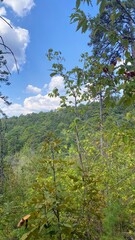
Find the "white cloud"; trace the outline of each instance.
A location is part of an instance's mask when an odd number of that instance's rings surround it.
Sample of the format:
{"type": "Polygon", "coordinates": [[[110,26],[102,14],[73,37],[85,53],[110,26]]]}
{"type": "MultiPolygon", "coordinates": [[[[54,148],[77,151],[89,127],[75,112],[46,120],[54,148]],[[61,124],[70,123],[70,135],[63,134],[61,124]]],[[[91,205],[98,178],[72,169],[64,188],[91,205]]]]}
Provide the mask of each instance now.
{"type": "Polygon", "coordinates": [[[26,98],[24,101],[24,107],[27,109],[31,111],[37,111],[35,112],[44,111],[48,111],[53,110],[59,107],[60,102],[60,98],[58,97],[54,98],[50,98],[48,95],[44,95],[38,94],[37,96],[26,98]]]}
{"type": "Polygon", "coordinates": [[[41,93],[41,89],[37,87],[31,86],[33,85],[29,85],[26,87],[26,91],[32,93],[37,93],[35,94],[41,93]]]}
{"type": "Polygon", "coordinates": [[[22,105],[20,104],[14,103],[9,106],[5,105],[1,99],[0,102],[0,109],[9,117],[14,116],[18,116],[22,114],[25,115],[33,112],[37,112],[44,111],[44,112],[57,109],[60,105],[60,99],[59,97],[55,98],[51,98],[47,95],[43,95],[39,94],[38,95],[30,97],[25,99],[22,105]]]}
{"type": "MultiPolygon", "coordinates": [[[[5,54],[5,57],[7,61],[7,65],[10,71],[10,72],[17,71],[16,64],[14,60],[14,56],[17,61],[18,67],[19,68],[26,62],[26,58],[25,54],[26,48],[29,42],[29,34],[28,30],[20,27],[15,27],[11,21],[5,17],[4,17],[5,21],[2,19],[0,19],[0,35],[2,38],[6,46],[12,50],[13,54],[5,54]],[[9,25],[6,23],[7,21],[9,25]]],[[[6,7],[8,7],[12,8],[15,13],[19,16],[23,16],[32,9],[33,6],[35,5],[34,0],[4,0],[2,4],[4,5],[0,8],[0,16],[4,16],[6,15],[6,7]]],[[[7,52],[10,49],[3,49],[1,45],[1,50],[3,50],[7,52]]]]}
{"type": "Polygon", "coordinates": [[[23,16],[27,14],[32,8],[35,4],[34,5],[34,0],[4,0],[4,2],[3,3],[7,6],[11,7],[12,9],[17,15],[22,17],[23,16]]]}
{"type": "Polygon", "coordinates": [[[0,16],[5,16],[6,14],[6,9],[3,7],[1,7],[0,10],[0,16]]]}
{"type": "MultiPolygon", "coordinates": [[[[50,97],[49,98],[48,93],[56,87],[58,88],[62,95],[64,95],[65,92],[64,85],[63,77],[59,76],[56,76],[52,77],[50,82],[49,84],[45,84],[42,89],[39,88],[29,84],[26,89],[28,91],[33,93],[37,93],[37,95],[35,96],[31,96],[25,99],[21,106],[21,104],[13,103],[13,104],[9,106],[3,105],[0,104],[0,108],[9,116],[20,116],[18,115],[23,114],[25,115],[29,113],[36,112],[38,112],[37,113],[41,111],[45,112],[47,111],[54,110],[60,107],[60,97],[50,97]],[[46,88],[47,94],[41,94],[41,91],[45,88],[46,88]]],[[[67,105],[74,105],[74,100],[75,100],[73,96],[69,96],[68,98],[67,105]],[[71,101],[73,102],[69,104],[69,101],[71,101]]],[[[82,94],[85,89],[83,87],[82,92],[82,94]]]]}
{"type": "Polygon", "coordinates": [[[37,95],[36,96],[32,96],[24,99],[24,102],[21,104],[14,103],[9,106],[7,106],[2,102],[4,101],[0,100],[0,109],[2,109],[9,117],[14,116],[18,116],[22,114],[25,115],[33,112],[37,112],[44,111],[44,112],[57,109],[59,106],[60,108],[60,99],[59,97],[53,98],[48,96],[48,93],[56,87],[60,90],[63,91],[64,91],[64,86],[63,77],[59,76],[58,76],[51,78],[50,84],[45,84],[42,89],[39,88],[29,84],[26,88],[26,90],[33,93],[37,93],[37,95]],[[46,88],[47,94],[44,95],[40,93],[42,92],[41,91],[46,88]]]}
{"type": "Polygon", "coordinates": [[[49,89],[49,91],[51,91],[55,88],[58,88],[60,90],[58,91],[63,91],[64,89],[64,84],[63,77],[61,76],[55,76],[53,77],[52,77],[48,87],[49,89]]]}
{"type": "MultiPolygon", "coordinates": [[[[28,30],[18,27],[14,27],[11,22],[6,17],[5,19],[6,21],[13,26],[13,28],[10,28],[1,18],[0,21],[0,37],[1,35],[3,39],[5,44],[12,50],[17,61],[17,63],[19,67],[24,64],[26,60],[25,51],[27,46],[29,42],[29,34],[28,30]]],[[[11,72],[16,70],[15,62],[13,57],[12,54],[6,54],[5,56],[7,60],[7,64],[11,72]]],[[[3,49],[4,51],[6,50],[4,49],[3,49]]]]}
{"type": "Polygon", "coordinates": [[[9,116],[18,116],[22,114],[25,115],[29,113],[31,113],[33,112],[29,110],[24,108],[22,105],[18,104],[13,104],[7,107],[5,107],[5,111],[4,112],[9,116]]]}
{"type": "MultiPolygon", "coordinates": [[[[54,76],[53,78],[52,76],[50,83],[43,86],[42,89],[39,88],[29,84],[26,88],[27,91],[32,93],[36,93],[37,94],[36,96],[32,96],[25,98],[22,104],[13,103],[12,105],[8,106],[0,102],[0,109],[2,109],[9,117],[12,116],[18,116],[22,114],[25,115],[30,113],[35,112],[37,113],[41,111],[46,112],[52,110],[54,110],[60,107],[60,101],[61,101],[60,97],[49,97],[48,94],[49,93],[56,87],[59,89],[60,95],[65,95],[65,91],[63,77],[59,76],[54,76]],[[46,87],[46,94],[43,94],[43,91],[46,87]],[[42,91],[42,95],[41,93],[42,91]]],[[[74,105],[75,100],[73,96],[68,96],[67,105],[74,105]]],[[[81,92],[82,95],[86,89],[85,89],[83,85],[81,92]]],[[[79,100],[81,97],[81,96],[77,99],[79,100]]],[[[84,102],[83,102],[84,104],[86,103],[84,102]]]]}
{"type": "Polygon", "coordinates": [[[9,117],[14,116],[18,116],[22,114],[25,115],[29,113],[31,113],[33,112],[29,110],[24,108],[22,105],[15,103],[8,106],[5,104],[4,103],[2,99],[0,99],[0,110],[1,108],[3,112],[9,117]]]}

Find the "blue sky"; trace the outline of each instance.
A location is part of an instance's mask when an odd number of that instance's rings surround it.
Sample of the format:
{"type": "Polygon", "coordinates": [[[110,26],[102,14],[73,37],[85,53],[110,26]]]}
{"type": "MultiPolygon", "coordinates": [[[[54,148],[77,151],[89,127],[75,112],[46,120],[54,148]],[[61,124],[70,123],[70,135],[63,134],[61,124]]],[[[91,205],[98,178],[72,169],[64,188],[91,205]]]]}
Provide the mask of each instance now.
{"type": "MultiPolygon", "coordinates": [[[[7,86],[2,85],[2,93],[8,96],[12,103],[10,107],[5,106],[1,101],[0,103],[0,107],[9,116],[31,113],[32,112],[36,112],[53,110],[57,108],[59,104],[59,99],[49,99],[48,93],[55,87],[63,88],[63,80],[60,76],[56,77],[50,78],[49,74],[50,74],[49,70],[51,66],[45,55],[49,48],[61,51],[66,60],[65,64],[68,69],[70,69],[78,64],[81,53],[88,51],[90,53],[90,49],[87,44],[88,42],[88,33],[84,34],[80,32],[76,32],[76,24],[70,24],[70,19],[69,17],[75,5],[75,1],[71,0],[51,0],[47,1],[41,0],[6,0],[0,4],[0,15],[6,18],[14,28],[12,29],[0,19],[0,34],[3,38],[6,44],[11,48],[15,55],[21,72],[17,74],[12,56],[7,59],[9,67],[12,73],[10,77],[11,85],[7,86]]],[[[96,7],[91,8],[86,6],[82,6],[87,9],[92,16],[98,11],[96,7]]]]}

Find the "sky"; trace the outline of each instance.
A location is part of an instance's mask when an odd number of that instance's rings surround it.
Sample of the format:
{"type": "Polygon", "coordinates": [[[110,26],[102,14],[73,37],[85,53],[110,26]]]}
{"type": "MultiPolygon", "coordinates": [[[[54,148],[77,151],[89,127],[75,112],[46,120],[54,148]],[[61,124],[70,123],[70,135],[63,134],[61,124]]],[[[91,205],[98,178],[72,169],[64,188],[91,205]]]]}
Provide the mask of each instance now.
{"type": "MultiPolygon", "coordinates": [[[[51,65],[46,56],[48,49],[51,48],[57,51],[61,51],[65,59],[65,67],[69,70],[78,65],[81,53],[86,52],[90,52],[90,48],[87,44],[89,40],[88,33],[82,34],[80,31],[76,32],[76,24],[70,24],[70,14],[72,13],[75,6],[75,0],[19,0],[4,0],[0,5],[0,14],[12,27],[12,28],[1,19],[0,20],[0,35],[3,39],[5,44],[12,50],[17,61],[19,69],[19,74],[17,71],[13,57],[11,54],[6,56],[8,68],[10,69],[11,75],[9,78],[11,85],[7,86],[2,83],[1,90],[2,94],[7,96],[12,103],[10,106],[6,106],[1,99],[0,102],[0,108],[6,113],[8,117],[14,116],[25,115],[33,112],[48,111],[57,109],[59,106],[60,98],[50,98],[47,94],[57,87],[62,91],[64,88],[63,80],[61,76],[50,77],[50,71],[51,65]]],[[[94,8],[83,6],[93,16],[97,11],[96,5],[94,8]]]]}

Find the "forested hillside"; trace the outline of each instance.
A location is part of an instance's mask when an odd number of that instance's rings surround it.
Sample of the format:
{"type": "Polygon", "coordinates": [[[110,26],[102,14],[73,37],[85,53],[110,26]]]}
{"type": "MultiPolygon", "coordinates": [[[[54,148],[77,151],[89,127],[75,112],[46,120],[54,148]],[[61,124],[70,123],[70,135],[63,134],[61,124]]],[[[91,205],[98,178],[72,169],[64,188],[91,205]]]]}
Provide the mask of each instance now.
{"type": "Polygon", "coordinates": [[[73,107],[45,113],[33,114],[17,117],[13,117],[2,121],[4,150],[4,183],[3,194],[1,198],[2,205],[0,209],[2,218],[1,223],[0,235],[2,240],[11,239],[118,239],[127,239],[134,238],[134,180],[135,176],[134,171],[135,166],[134,162],[135,112],[133,107],[126,108],[121,106],[114,107],[109,109],[104,106],[103,115],[103,127],[101,132],[99,112],[100,113],[99,102],[78,106],[78,118],[76,118],[73,107]],[[28,217],[28,227],[25,223],[18,229],[17,225],[24,216],[28,217]]]}
{"type": "MultiPolygon", "coordinates": [[[[30,114],[26,115],[27,116],[22,115],[18,117],[12,117],[5,120],[4,118],[2,121],[2,127],[4,134],[4,148],[3,150],[6,156],[10,156],[15,154],[21,151],[26,148],[33,149],[34,152],[39,151],[39,149],[42,145],[45,140],[46,136],[51,132],[57,137],[62,139],[62,145],[64,145],[65,140],[65,133],[69,132],[72,128],[73,122],[76,121],[78,122],[78,125],[81,130],[80,133],[80,137],[85,136],[87,132],[97,134],[95,133],[100,132],[101,119],[100,118],[100,106],[99,102],[95,102],[85,105],[80,105],[77,110],[77,118],[73,107],[61,108],[55,111],[35,113],[30,114]]],[[[125,106],[119,106],[115,107],[109,108],[104,108],[103,112],[103,116],[104,124],[106,124],[107,120],[114,117],[114,121],[116,124],[121,126],[124,120],[124,116],[126,115],[127,111],[132,111],[130,110],[134,108],[125,108],[125,106]]],[[[71,131],[71,137],[68,144],[70,144],[73,137],[73,133],[71,131]]]]}
{"type": "MultiPolygon", "coordinates": [[[[76,118],[73,107],[69,107],[68,109],[60,109],[55,111],[47,112],[41,112],[37,114],[35,113],[29,114],[26,116],[22,115],[19,117],[12,117],[6,120],[3,120],[3,126],[5,133],[5,149],[6,155],[14,154],[18,152],[27,146],[35,151],[40,148],[48,133],[52,132],[56,136],[60,138],[65,142],[64,137],[65,139],[65,131],[68,131],[72,122],[76,118]]],[[[98,120],[99,122],[99,103],[94,103],[90,105],[83,105],[79,107],[78,111],[78,115],[80,123],[84,123],[86,125],[89,123],[90,126],[96,119],[97,124],[98,125],[94,127],[99,127],[98,120]]]]}

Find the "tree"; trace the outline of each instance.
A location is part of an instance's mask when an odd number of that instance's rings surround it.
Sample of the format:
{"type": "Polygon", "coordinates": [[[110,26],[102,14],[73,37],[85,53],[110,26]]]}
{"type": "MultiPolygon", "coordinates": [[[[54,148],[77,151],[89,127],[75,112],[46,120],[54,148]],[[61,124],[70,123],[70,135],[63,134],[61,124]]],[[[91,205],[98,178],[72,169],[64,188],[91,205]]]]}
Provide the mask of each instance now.
{"type": "MultiPolygon", "coordinates": [[[[16,59],[12,50],[6,45],[2,36],[0,36],[0,86],[1,88],[1,84],[4,83],[7,85],[8,85],[10,84],[9,80],[10,70],[9,70],[7,65],[7,61],[5,57],[7,54],[11,54],[13,56],[16,66],[16,67],[18,71],[17,63],[16,59]]],[[[1,187],[0,192],[1,193],[3,192],[4,176],[4,166],[3,159],[4,143],[3,145],[4,139],[4,133],[2,124],[1,119],[0,119],[0,189],[1,187]]],[[[11,104],[8,100],[7,96],[4,96],[1,91],[0,94],[0,100],[4,101],[5,104],[9,105],[11,104]]],[[[6,115],[0,107],[0,118],[2,116],[6,117],[6,115]]],[[[0,17],[6,24],[8,24],[12,29],[12,27],[1,15],[0,17]]],[[[1,3],[4,0],[0,0],[1,3]]]]}
{"type": "Polygon", "coordinates": [[[3,192],[4,182],[4,165],[3,161],[4,157],[4,138],[3,125],[1,119],[0,122],[0,194],[4,193],[3,192]]]}
{"type": "MultiPolygon", "coordinates": [[[[7,85],[10,85],[9,78],[9,77],[11,74],[11,73],[8,67],[6,58],[5,56],[10,54],[10,56],[11,54],[14,60],[17,72],[19,72],[19,71],[16,58],[13,51],[12,50],[12,49],[7,46],[4,41],[3,36],[0,36],[0,86],[1,88],[1,84],[4,83],[7,85]]],[[[12,104],[8,101],[8,97],[3,95],[0,91],[0,99],[1,99],[8,105],[12,104]]],[[[4,17],[0,16],[0,17],[4,22],[6,24],[11,28],[13,28],[11,24],[8,23],[4,17]]],[[[5,115],[3,111],[2,110],[1,108],[0,110],[0,114],[5,115]]],[[[0,2],[3,2],[3,0],[0,0],[0,2]]]]}
{"type": "Polygon", "coordinates": [[[135,65],[135,3],[133,0],[128,1],[112,0],[114,1],[106,0],[99,0],[98,2],[100,5],[100,11],[98,15],[93,18],[87,17],[85,13],[80,9],[80,5],[81,1],[76,6],[75,12],[71,16],[71,22],[78,22],[77,30],[82,29],[82,32],[85,32],[86,30],[90,31],[90,39],[89,44],[92,48],[93,56],[92,54],[93,62],[89,65],[89,69],[91,69],[91,75],[93,74],[95,78],[95,82],[100,82],[100,79],[97,78],[97,69],[100,68],[100,73],[104,78],[102,83],[106,97],[112,96],[112,94],[116,93],[122,95],[121,101],[125,102],[130,103],[134,102],[135,98],[134,91],[134,83],[135,73],[134,69],[135,65]],[[97,66],[95,66],[94,61],[97,61],[97,66]]]}
{"type": "Polygon", "coordinates": [[[116,65],[117,58],[119,58],[123,59],[125,51],[129,51],[131,54],[131,58],[135,59],[135,38],[134,36],[135,32],[134,27],[135,29],[135,19],[134,21],[135,13],[135,2],[132,0],[128,1],[124,1],[114,0],[113,1],[107,0],[107,1],[102,1],[100,8],[100,12],[97,16],[90,20],[90,25],[89,25],[91,33],[90,34],[90,43],[93,47],[93,54],[96,56],[100,56],[100,58],[102,58],[102,54],[106,52],[106,56],[109,63],[112,64],[116,65]],[[105,4],[103,8],[103,2],[105,4]]]}

